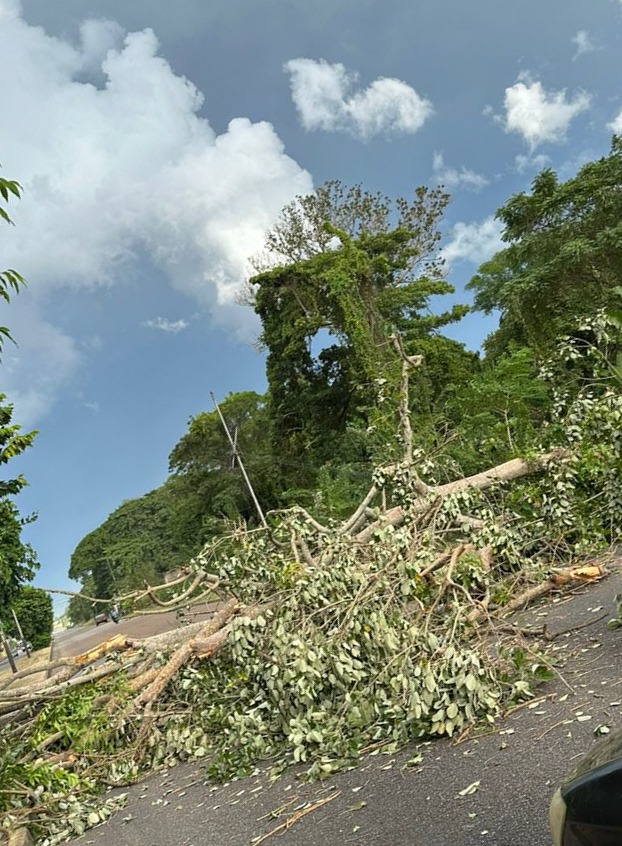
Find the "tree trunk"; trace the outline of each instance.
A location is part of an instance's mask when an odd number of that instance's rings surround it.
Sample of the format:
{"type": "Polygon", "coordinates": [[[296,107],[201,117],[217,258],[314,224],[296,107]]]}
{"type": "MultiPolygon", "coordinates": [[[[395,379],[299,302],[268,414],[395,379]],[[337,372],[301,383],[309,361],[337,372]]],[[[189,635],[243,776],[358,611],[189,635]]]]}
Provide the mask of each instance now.
{"type": "MultiPolygon", "coordinates": [[[[417,498],[409,511],[415,514],[423,513],[429,506],[430,500],[456,493],[472,488],[479,490],[485,490],[500,481],[510,481],[543,471],[550,462],[560,459],[567,455],[567,450],[557,449],[551,452],[530,460],[520,459],[514,459],[480,473],[431,488],[428,496],[417,498]]],[[[368,526],[356,535],[356,539],[362,543],[368,542],[372,537],[375,531],[388,525],[393,526],[399,526],[405,518],[407,513],[400,505],[386,511],[381,518],[368,526]]]]}

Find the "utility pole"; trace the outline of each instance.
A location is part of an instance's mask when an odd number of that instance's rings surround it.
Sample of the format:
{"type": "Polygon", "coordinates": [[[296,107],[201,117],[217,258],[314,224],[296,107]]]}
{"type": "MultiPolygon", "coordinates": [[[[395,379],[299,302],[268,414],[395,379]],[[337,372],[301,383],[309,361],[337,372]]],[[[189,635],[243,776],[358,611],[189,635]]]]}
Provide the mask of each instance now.
{"type": "Polygon", "coordinates": [[[17,669],[12,652],[8,643],[3,629],[0,626],[0,638],[3,647],[7,656],[13,674],[17,673],[17,669]]]}
{"type": "Polygon", "coordinates": [[[264,514],[258,501],[255,493],[237,449],[237,439],[234,441],[214,395],[212,391],[210,394],[211,398],[232,448],[233,452],[233,458],[237,461],[254,504],[261,523],[264,528],[268,529],[268,525],[264,514]]]}
{"type": "Polygon", "coordinates": [[[238,426],[236,426],[234,431],[233,440],[233,447],[231,461],[230,469],[234,471],[237,455],[238,426]]]}
{"type": "Polygon", "coordinates": [[[31,654],[25,638],[18,618],[14,609],[11,609],[12,613],[21,642],[26,652],[27,657],[30,658],[31,654]]]}

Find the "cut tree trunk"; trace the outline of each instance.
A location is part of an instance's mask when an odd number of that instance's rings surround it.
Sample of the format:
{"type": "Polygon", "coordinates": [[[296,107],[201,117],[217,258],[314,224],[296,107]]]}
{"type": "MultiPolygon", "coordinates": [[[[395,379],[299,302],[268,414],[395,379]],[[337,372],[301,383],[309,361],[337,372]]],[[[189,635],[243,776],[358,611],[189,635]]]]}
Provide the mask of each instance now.
{"type": "Polygon", "coordinates": [[[530,460],[520,459],[514,459],[480,473],[431,488],[427,496],[417,498],[407,513],[401,506],[387,510],[382,517],[358,533],[355,538],[363,544],[370,541],[375,531],[386,526],[399,526],[404,520],[408,513],[421,514],[427,510],[431,500],[460,492],[472,488],[479,490],[485,490],[500,481],[510,481],[543,471],[547,465],[554,461],[564,457],[568,454],[567,450],[559,449],[530,460]]]}

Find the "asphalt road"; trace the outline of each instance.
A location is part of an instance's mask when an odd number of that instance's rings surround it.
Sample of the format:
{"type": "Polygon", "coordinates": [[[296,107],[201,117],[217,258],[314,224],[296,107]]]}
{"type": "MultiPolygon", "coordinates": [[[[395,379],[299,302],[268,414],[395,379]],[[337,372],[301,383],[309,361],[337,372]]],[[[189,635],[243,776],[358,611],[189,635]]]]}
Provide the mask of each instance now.
{"type": "MultiPolygon", "coordinates": [[[[112,620],[97,626],[93,623],[88,625],[55,632],[53,641],[52,658],[70,657],[75,656],[94,648],[103,642],[118,635],[125,635],[132,638],[144,638],[171,630],[178,627],[180,623],[175,612],[168,612],[132,617],[122,617],[117,625],[112,620]]],[[[192,608],[193,615],[192,620],[208,619],[217,606],[217,603],[203,603],[192,608]]]]}
{"type": "Polygon", "coordinates": [[[453,846],[550,846],[547,818],[549,800],[559,782],[596,743],[594,731],[599,726],[622,729],[622,631],[606,630],[606,618],[613,615],[613,597],[622,587],[619,569],[607,578],[521,615],[520,625],[547,626],[551,634],[586,624],[585,628],[559,636],[551,646],[558,674],[537,690],[537,699],[510,714],[487,733],[458,744],[447,739],[408,748],[396,756],[368,756],[359,766],[320,785],[299,782],[293,769],[272,783],[264,772],[220,787],[206,786],[199,764],[181,765],[129,789],[127,807],[105,825],[86,833],[79,843],[107,846],[250,846],[266,835],[281,846],[316,846],[327,843],[349,846],[453,846]],[[302,803],[330,798],[326,803],[275,832],[302,803]],[[421,764],[408,765],[419,751],[424,754],[421,764]],[[473,793],[459,796],[470,785],[473,793]]]}
{"type": "MultiPolygon", "coordinates": [[[[179,623],[174,612],[160,614],[144,617],[122,618],[118,624],[110,622],[96,626],[92,624],[54,632],[51,652],[52,658],[72,657],[93,648],[103,642],[118,634],[125,634],[132,637],[147,637],[151,635],[162,633],[177,627],[179,623]]],[[[3,658],[0,662],[0,672],[10,669],[8,658],[3,658]]],[[[24,656],[18,656],[15,660],[19,669],[24,656]]]]}
{"type": "MultiPolygon", "coordinates": [[[[80,654],[119,634],[123,634],[133,638],[143,638],[162,633],[178,627],[179,621],[174,611],[168,613],[122,618],[117,625],[111,621],[95,626],[94,623],[65,630],[56,630],[53,635],[52,652],[52,658],[71,657],[80,654]]],[[[196,619],[207,619],[209,613],[213,612],[215,603],[198,605],[191,610],[201,615],[196,619]]],[[[8,658],[0,661],[0,671],[9,668],[8,658]]],[[[22,657],[18,656],[16,663],[19,668],[22,657]]]]}
{"type": "Polygon", "coordinates": [[[111,621],[95,626],[94,624],[78,627],[55,633],[52,652],[53,658],[69,657],[78,655],[91,649],[103,642],[117,635],[123,634],[129,637],[146,637],[173,629],[179,625],[175,612],[169,612],[164,614],[123,618],[116,624],[111,621]]]}

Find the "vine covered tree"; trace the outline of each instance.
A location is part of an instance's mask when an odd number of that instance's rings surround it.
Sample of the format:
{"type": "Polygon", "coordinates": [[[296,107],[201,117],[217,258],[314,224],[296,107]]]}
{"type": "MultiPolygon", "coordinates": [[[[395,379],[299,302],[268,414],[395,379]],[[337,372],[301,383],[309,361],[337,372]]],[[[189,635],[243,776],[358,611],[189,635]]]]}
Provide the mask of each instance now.
{"type": "Polygon", "coordinates": [[[250,281],[255,291],[255,309],[262,322],[261,341],[268,351],[267,369],[273,436],[285,478],[294,469],[300,485],[313,486],[319,466],[340,452],[345,432],[351,441],[354,429],[368,433],[363,454],[387,447],[389,428],[393,432],[390,400],[401,366],[391,343],[392,333],[399,333],[407,355],[418,354],[418,343],[465,313],[465,306],[455,306],[440,316],[428,313],[430,297],[454,292],[443,276],[443,267],[438,255],[438,225],[449,198],[441,189],[417,188],[412,202],[400,197],[393,203],[385,196],[365,192],[359,185],[346,190],[339,182],[329,182],[308,196],[298,198],[284,209],[278,222],[267,234],[263,270],[250,281]]]}

